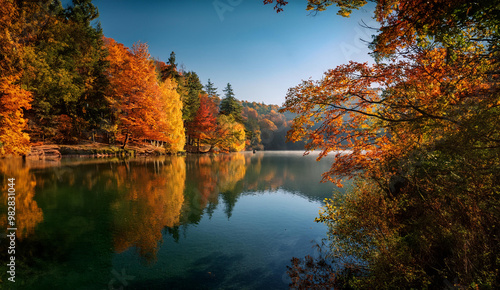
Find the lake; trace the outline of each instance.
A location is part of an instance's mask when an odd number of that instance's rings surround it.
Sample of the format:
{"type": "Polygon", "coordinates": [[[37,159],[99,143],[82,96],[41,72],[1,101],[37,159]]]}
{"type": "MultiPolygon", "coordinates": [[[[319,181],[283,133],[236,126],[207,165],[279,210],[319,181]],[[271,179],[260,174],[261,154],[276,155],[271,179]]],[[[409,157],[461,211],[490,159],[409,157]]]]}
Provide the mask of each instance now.
{"type": "Polygon", "coordinates": [[[206,155],[170,156],[122,160],[118,159],[64,159],[60,161],[24,161],[17,159],[0,160],[0,182],[3,182],[0,208],[2,229],[7,229],[7,178],[15,178],[16,206],[15,284],[7,280],[6,268],[8,239],[4,233],[1,240],[1,288],[24,289],[287,289],[289,281],[286,268],[292,258],[316,254],[313,246],[326,236],[327,226],[313,222],[325,198],[331,197],[335,187],[328,183],[320,183],[322,173],[327,171],[332,161],[330,156],[317,163],[315,156],[302,156],[302,152],[287,151],[206,155]]]}

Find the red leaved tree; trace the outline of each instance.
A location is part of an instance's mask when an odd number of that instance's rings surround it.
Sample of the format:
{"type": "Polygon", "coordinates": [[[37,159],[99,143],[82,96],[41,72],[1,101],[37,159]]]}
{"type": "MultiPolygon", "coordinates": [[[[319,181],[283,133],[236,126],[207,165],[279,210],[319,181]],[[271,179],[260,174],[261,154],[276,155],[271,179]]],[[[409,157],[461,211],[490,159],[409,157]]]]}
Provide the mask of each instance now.
{"type": "Polygon", "coordinates": [[[194,139],[197,144],[197,150],[200,151],[200,147],[201,143],[205,143],[209,140],[215,138],[217,126],[217,118],[216,120],[217,109],[213,101],[206,95],[200,95],[200,105],[192,122],[188,122],[187,131],[190,138],[194,139]]]}

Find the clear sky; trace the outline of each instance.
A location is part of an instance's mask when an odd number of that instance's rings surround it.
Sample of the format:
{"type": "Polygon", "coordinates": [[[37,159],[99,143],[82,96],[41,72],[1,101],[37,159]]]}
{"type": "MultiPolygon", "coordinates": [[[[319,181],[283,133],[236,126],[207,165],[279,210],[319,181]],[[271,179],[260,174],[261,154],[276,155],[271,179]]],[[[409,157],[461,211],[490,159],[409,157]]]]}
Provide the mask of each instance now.
{"type": "Polygon", "coordinates": [[[146,42],[153,57],[166,62],[172,50],[176,53],[176,62],[187,70],[196,72],[205,86],[209,78],[218,89],[219,94],[223,95],[222,89],[230,82],[233,87],[236,99],[282,105],[288,89],[309,78],[319,79],[326,70],[349,61],[371,61],[367,46],[360,39],[370,40],[371,31],[361,26],[362,21],[374,27],[372,8],[368,7],[354,12],[350,18],[344,18],[336,15],[337,9],[333,7],[315,16],[306,11],[306,1],[290,0],[284,12],[277,14],[271,5],[263,5],[261,0],[198,0],[171,1],[93,0],[100,13],[99,19],[105,35],[129,47],[137,41],[146,42]]]}

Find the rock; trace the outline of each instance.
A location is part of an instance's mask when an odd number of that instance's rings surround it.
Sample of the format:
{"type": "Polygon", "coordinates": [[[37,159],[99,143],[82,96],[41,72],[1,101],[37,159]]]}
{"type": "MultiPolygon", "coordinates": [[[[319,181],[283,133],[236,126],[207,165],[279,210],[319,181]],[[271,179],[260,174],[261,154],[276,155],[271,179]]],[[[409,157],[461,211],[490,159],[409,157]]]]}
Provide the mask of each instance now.
{"type": "Polygon", "coordinates": [[[31,152],[26,155],[26,159],[48,160],[57,160],[61,158],[62,156],[59,150],[59,147],[54,145],[43,145],[41,146],[33,146],[30,151],[31,152]]]}

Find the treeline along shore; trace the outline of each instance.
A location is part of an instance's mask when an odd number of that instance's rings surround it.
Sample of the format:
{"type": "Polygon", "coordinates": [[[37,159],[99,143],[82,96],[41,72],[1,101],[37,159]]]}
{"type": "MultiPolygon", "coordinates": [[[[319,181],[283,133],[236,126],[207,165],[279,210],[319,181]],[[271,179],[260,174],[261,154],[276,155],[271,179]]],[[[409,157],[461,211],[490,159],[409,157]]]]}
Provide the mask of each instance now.
{"type": "Polygon", "coordinates": [[[176,62],[176,56],[173,51],[165,62],[150,55],[148,44],[137,42],[131,48],[106,37],[98,21],[98,10],[91,0],[74,1],[64,8],[60,1],[8,1],[2,0],[0,26],[4,28],[0,33],[0,88],[0,156],[24,155],[29,156],[36,155],[40,148],[33,151],[29,148],[44,145],[58,144],[61,154],[81,155],[104,154],[132,154],[126,150],[172,154],[187,152],[232,152],[246,150],[258,150],[303,149],[303,143],[285,144],[285,137],[294,114],[280,114],[278,106],[238,100],[229,82],[224,87],[222,97],[210,78],[206,84],[202,84],[196,72],[179,68],[176,62]],[[102,145],[84,145],[90,142],[106,144],[102,145]]]}

